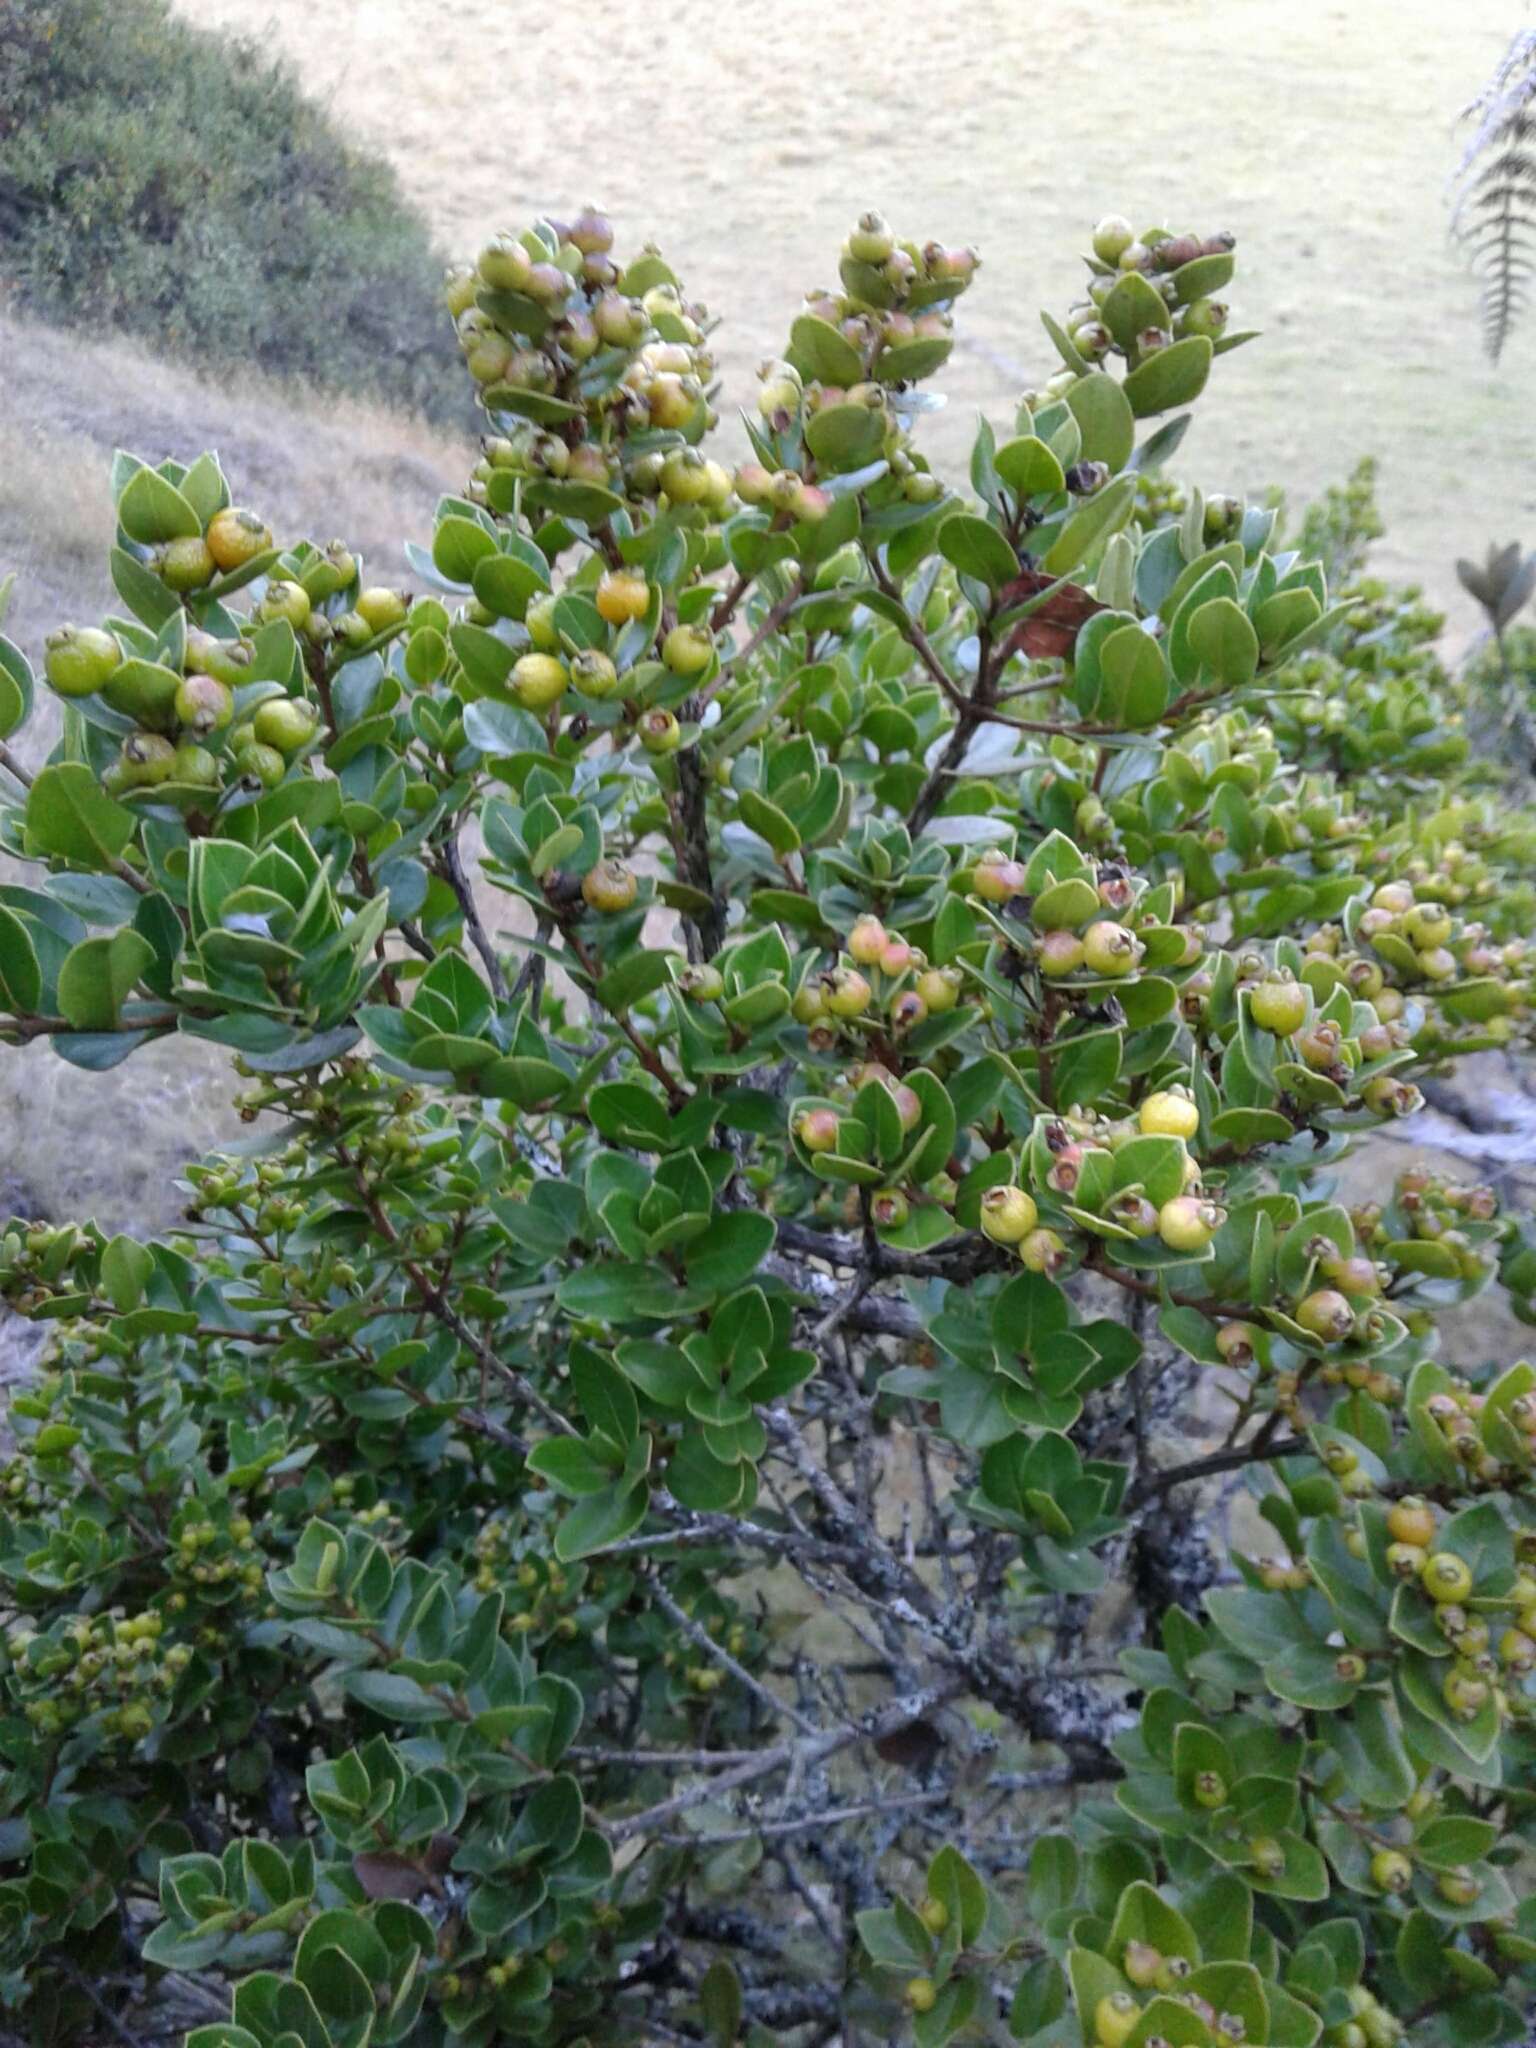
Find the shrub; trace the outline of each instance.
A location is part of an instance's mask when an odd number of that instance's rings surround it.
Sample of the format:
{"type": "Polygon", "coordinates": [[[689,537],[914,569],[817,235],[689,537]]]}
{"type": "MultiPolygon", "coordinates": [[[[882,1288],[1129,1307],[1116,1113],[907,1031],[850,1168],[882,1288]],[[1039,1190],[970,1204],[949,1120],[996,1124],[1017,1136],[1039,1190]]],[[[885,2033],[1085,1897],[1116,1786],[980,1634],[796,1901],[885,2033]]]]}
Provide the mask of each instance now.
{"type": "MultiPolygon", "coordinates": [[[[1261,508],[1195,489],[1148,491],[1223,353],[1230,242],[1100,224],[1083,302],[1050,331],[1062,359],[1001,438],[979,424],[963,490],[931,471],[916,435],[976,258],[863,220],[764,376],[735,475],[713,460],[708,320],[653,249],[620,268],[601,217],[497,239],[448,294],[492,428],[465,494],[441,502],[415,597],[374,585],[344,544],[278,546],[213,462],[116,465],[118,616],[47,643],[64,738],[32,779],[11,753],[3,841],[37,876],[0,893],[0,1036],[101,1068],[172,1032],[228,1047],[251,1140],[188,1172],[186,1230],[160,1243],[17,1222],[3,1236],[4,1297],[53,1334],[0,1484],[5,1631],[0,1985],[40,2036],[80,2035],[142,1970],[231,1988],[231,2019],[196,2029],[196,2048],[391,2043],[991,2038],[1095,2048],[1365,2048],[1520,2037],[1536,1953],[1529,1861],[1536,1612],[1536,1372],[1474,1324],[1475,1359],[1449,1364],[1439,1320],[1488,1289],[1526,1314],[1536,1254],[1495,1198],[1381,1152],[1368,1200],[1336,1191],[1349,1150],[1419,1102],[1415,1078],[1527,1028],[1532,821],[1476,788],[1423,602],[1365,586],[1334,597],[1261,508]],[[1247,1490],[1245,1542],[1224,1550],[1220,1484],[1247,1490]],[[476,829],[492,913],[465,864],[476,829]]],[[[25,721],[35,684],[20,650],[0,642],[0,733],[25,721]]],[[[1358,491],[1328,515],[1341,550],[1373,515],[1358,491]]]]}
{"type": "Polygon", "coordinates": [[[403,203],[394,173],[384,161],[346,144],[325,114],[305,98],[293,73],[255,45],[192,28],[159,0],[0,0],[0,264],[20,305],[46,319],[86,328],[123,329],[205,368],[251,363],[270,373],[372,392],[456,421],[463,418],[437,309],[440,265],[421,217],[403,203]]]}

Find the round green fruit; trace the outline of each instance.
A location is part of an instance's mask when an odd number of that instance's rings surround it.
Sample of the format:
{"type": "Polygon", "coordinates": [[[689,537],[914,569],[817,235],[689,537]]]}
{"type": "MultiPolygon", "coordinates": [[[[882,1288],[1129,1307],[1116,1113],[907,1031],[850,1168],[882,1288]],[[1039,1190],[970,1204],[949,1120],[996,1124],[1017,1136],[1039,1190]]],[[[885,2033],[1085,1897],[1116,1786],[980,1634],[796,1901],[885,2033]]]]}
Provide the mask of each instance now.
{"type": "Polygon", "coordinates": [[[218,569],[227,575],[240,569],[272,547],[272,533],[256,514],[234,507],[227,507],[214,515],[206,531],[206,544],[218,569]]]}
{"type": "Polygon", "coordinates": [[[48,682],[59,695],[69,698],[87,697],[99,690],[122,662],[122,651],[114,636],[100,628],[79,628],[67,625],[48,636],[45,642],[44,670],[48,682]]]}
{"type": "Polygon", "coordinates": [[[583,899],[591,909],[605,914],[613,914],[629,909],[637,899],[638,885],[634,872],[621,861],[609,858],[601,860],[583,877],[581,888],[583,899]]]}
{"type": "Polygon", "coordinates": [[[520,704],[532,711],[544,710],[556,702],[569,685],[571,678],[565,664],[556,656],[544,653],[528,653],[518,659],[511,672],[511,686],[520,704]]]}
{"type": "Polygon", "coordinates": [[[218,567],[207,541],[201,535],[175,539],[165,544],[159,555],[156,565],[162,579],[170,589],[178,593],[187,593],[202,588],[211,581],[218,567]]]}
{"type": "Polygon", "coordinates": [[[714,657],[714,645],[712,635],[703,626],[679,624],[665,635],[661,649],[663,661],[674,674],[687,678],[699,676],[709,667],[714,657]]]}
{"type": "Polygon", "coordinates": [[[193,673],[183,679],[174,699],[177,724],[197,739],[228,727],[233,717],[234,701],[229,687],[211,675],[193,673]]]}
{"type": "Polygon", "coordinates": [[[980,1226],[983,1234],[996,1244],[1017,1245],[1037,1226],[1038,1210],[1035,1201],[1025,1189],[1014,1186],[997,1186],[984,1191],[980,1203],[980,1226]]]}
{"type": "Polygon", "coordinates": [[[268,699],[256,709],[252,721],[256,741],[262,746],[272,748],[284,756],[293,754],[313,740],[319,725],[318,715],[312,707],[295,699],[279,697],[268,699]]]}

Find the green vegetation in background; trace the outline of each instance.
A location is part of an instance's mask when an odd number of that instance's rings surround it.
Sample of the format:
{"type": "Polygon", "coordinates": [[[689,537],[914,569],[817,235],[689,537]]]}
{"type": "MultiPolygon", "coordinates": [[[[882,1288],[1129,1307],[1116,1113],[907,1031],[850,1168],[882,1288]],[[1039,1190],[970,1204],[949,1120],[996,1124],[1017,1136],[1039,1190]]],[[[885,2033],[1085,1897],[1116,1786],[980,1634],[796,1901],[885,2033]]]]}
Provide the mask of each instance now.
{"type": "Polygon", "coordinates": [[[189,28],[160,0],[0,0],[0,267],[22,308],[54,322],[125,330],[205,368],[250,362],[268,373],[372,392],[442,419],[463,422],[437,295],[440,266],[424,221],[405,203],[392,169],[381,159],[347,145],[324,110],[307,100],[291,68],[268,60],[256,44],[189,28]]]}

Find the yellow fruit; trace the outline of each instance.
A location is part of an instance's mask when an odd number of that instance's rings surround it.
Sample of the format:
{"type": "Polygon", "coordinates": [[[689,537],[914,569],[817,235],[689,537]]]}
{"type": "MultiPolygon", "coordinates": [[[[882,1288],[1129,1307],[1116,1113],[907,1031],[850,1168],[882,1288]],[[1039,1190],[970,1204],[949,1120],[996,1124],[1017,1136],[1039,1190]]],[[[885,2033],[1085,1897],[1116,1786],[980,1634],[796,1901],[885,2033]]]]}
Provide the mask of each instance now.
{"type": "Polygon", "coordinates": [[[601,616],[611,625],[620,625],[645,617],[650,604],[650,590],[645,578],[638,570],[618,569],[604,572],[596,588],[594,601],[601,616]]]}
{"type": "Polygon", "coordinates": [[[1145,1135],[1165,1135],[1187,1140],[1195,1136],[1199,1127],[1200,1118],[1197,1106],[1186,1094],[1170,1091],[1158,1091],[1148,1096],[1141,1105],[1138,1114],[1139,1129],[1145,1135]]]}
{"type": "Polygon", "coordinates": [[[1012,1186],[999,1186],[987,1190],[980,1199],[980,1224],[982,1231],[991,1241],[1001,1244],[1019,1244],[1036,1226],[1038,1219],[1037,1205],[1027,1190],[1012,1186]]]}
{"type": "Polygon", "coordinates": [[[1094,2033],[1101,2048],[1121,2048],[1135,2030],[1140,2017],[1140,2007],[1131,1992],[1106,1993],[1096,2004],[1093,2015],[1094,2033]]]}
{"type": "Polygon", "coordinates": [[[213,517],[206,532],[206,545],[219,570],[227,574],[242,567],[272,546],[272,533],[255,514],[229,506],[213,517]]]}

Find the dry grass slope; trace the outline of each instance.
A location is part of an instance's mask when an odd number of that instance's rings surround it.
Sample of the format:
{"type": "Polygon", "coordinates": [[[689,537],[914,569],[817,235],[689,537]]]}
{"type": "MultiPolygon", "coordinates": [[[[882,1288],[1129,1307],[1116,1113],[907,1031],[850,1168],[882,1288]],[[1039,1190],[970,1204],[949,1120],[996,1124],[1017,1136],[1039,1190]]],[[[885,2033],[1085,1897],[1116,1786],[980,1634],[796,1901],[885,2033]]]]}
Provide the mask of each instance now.
{"type": "MultiPolygon", "coordinates": [[[[329,403],[255,380],[209,384],[151,359],[129,343],[94,343],[0,318],[0,576],[14,569],[17,581],[5,629],[37,659],[44,632],[66,617],[95,619],[114,602],[105,567],[114,527],[108,483],[110,456],[119,444],[154,460],[217,448],[241,500],[261,509],[281,536],[346,537],[386,581],[404,579],[403,537],[428,536],[435,497],[462,480],[468,451],[380,408],[329,403]]],[[[70,1069],[44,1044],[0,1053],[0,1163],[50,1215],[95,1214],[107,1227],[149,1230],[165,1225],[176,1211],[173,1175],[182,1162],[232,1130],[226,1059],[212,1050],[173,1041],[144,1049],[129,1065],[99,1076],[70,1069]]],[[[36,756],[48,740],[35,728],[27,751],[36,756]]]]}
{"type": "Polygon", "coordinates": [[[1220,399],[1186,448],[1193,473],[1211,487],[1259,489],[1276,480],[1304,499],[1376,451],[1391,536],[1383,567],[1422,578],[1468,624],[1449,565],[1491,535],[1536,534],[1536,454],[1531,433],[1536,323],[1521,331],[1497,374],[1480,359],[1475,294],[1445,238],[1444,186],[1456,156],[1451,124],[1519,23],[1515,0],[1290,0],[1085,1],[1048,11],[1018,0],[892,0],[873,10],[780,0],[769,9],[656,0],[640,8],[593,0],[256,0],[178,0],[204,26],[263,23],[358,134],[391,155],[446,246],[470,252],[488,230],[599,197],[634,241],[653,231],[726,324],[720,335],[729,406],[751,398],[751,367],[780,341],[801,289],[827,278],[852,215],[878,203],[904,231],[980,242],[988,266],[963,311],[964,349],[945,376],[952,407],[932,438],[954,454],[979,404],[996,420],[1047,357],[1034,308],[1073,297],[1086,226],[1106,209],[1233,228],[1245,247],[1237,309],[1266,339],[1221,366],[1220,399]]]}

